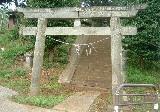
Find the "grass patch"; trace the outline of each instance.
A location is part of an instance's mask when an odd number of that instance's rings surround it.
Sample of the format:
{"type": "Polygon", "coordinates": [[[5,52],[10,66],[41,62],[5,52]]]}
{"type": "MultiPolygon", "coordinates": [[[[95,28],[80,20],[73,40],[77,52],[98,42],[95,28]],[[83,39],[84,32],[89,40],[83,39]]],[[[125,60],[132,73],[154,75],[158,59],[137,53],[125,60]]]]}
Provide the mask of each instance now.
{"type": "Polygon", "coordinates": [[[23,74],[23,77],[26,73],[23,69],[22,67],[18,67],[17,69],[17,64],[19,64],[20,63],[16,63],[16,62],[19,57],[24,55],[24,54],[32,49],[33,49],[33,42],[32,44],[29,40],[25,40],[23,37],[17,36],[19,35],[15,32],[18,32],[16,28],[15,30],[9,31],[6,30],[6,32],[4,34],[0,35],[0,48],[2,48],[4,48],[4,51],[3,51],[0,49],[0,69],[1,69],[0,73],[0,77],[9,78],[15,75],[18,76],[22,76],[23,74]]]}
{"type": "Polygon", "coordinates": [[[30,81],[28,77],[30,76],[23,76],[19,77],[13,76],[8,80],[8,78],[0,77],[0,85],[10,88],[20,93],[20,96],[15,96],[10,99],[16,102],[21,104],[25,104],[29,105],[42,107],[45,108],[51,108],[56,105],[60,103],[66,99],[66,98],[72,94],[72,91],[70,89],[66,88],[64,88],[64,86],[58,83],[58,80],[57,76],[54,77],[50,80],[46,79],[42,79],[41,86],[41,91],[39,96],[28,96],[30,85],[30,81]],[[43,81],[44,81],[44,83],[42,83],[43,81]]]}
{"type": "Polygon", "coordinates": [[[17,76],[21,76],[21,77],[26,75],[27,73],[28,72],[24,69],[22,68],[18,68],[14,71],[14,75],[17,76]]]}
{"type": "Polygon", "coordinates": [[[46,108],[50,108],[58,104],[59,102],[60,104],[63,100],[64,102],[64,99],[68,96],[62,95],[58,95],[60,96],[32,96],[34,97],[28,96],[30,97],[23,96],[19,96],[13,97],[14,101],[15,101],[22,104],[28,104],[32,105],[46,108]]]}
{"type": "Polygon", "coordinates": [[[27,71],[25,69],[21,68],[18,68],[14,69],[2,69],[0,72],[0,77],[3,78],[9,78],[7,79],[14,77],[21,77],[26,75],[27,73],[27,71]]]}
{"type": "Polygon", "coordinates": [[[131,66],[129,66],[127,70],[127,82],[130,83],[144,83],[148,84],[146,83],[151,84],[159,84],[160,82],[160,77],[159,73],[160,73],[159,71],[155,71],[142,69],[131,66]]]}
{"type": "MultiPolygon", "coordinates": [[[[35,97],[28,96],[30,85],[30,75],[26,75],[24,70],[23,69],[17,68],[17,70],[15,70],[15,75],[11,75],[11,77],[7,77],[7,78],[4,77],[0,77],[0,85],[7,87],[16,91],[21,95],[19,96],[15,96],[10,100],[12,100],[18,103],[30,105],[37,106],[45,108],[50,108],[65,100],[70,94],[71,96],[72,90],[69,89],[64,87],[64,86],[58,83],[58,76],[53,76],[53,74],[50,74],[50,79],[47,79],[45,76],[45,74],[41,79],[41,91],[39,96],[33,96],[35,97]]],[[[54,73],[52,71],[52,70],[50,72],[54,73]]]]}
{"type": "Polygon", "coordinates": [[[7,78],[0,78],[0,85],[14,90],[20,93],[21,94],[27,94],[29,90],[30,82],[25,78],[27,77],[13,78],[14,77],[10,78],[9,79],[7,78]]]}
{"type": "Polygon", "coordinates": [[[1,77],[6,78],[10,78],[13,74],[14,73],[10,70],[1,70],[0,73],[0,77],[3,78],[1,77]]]}

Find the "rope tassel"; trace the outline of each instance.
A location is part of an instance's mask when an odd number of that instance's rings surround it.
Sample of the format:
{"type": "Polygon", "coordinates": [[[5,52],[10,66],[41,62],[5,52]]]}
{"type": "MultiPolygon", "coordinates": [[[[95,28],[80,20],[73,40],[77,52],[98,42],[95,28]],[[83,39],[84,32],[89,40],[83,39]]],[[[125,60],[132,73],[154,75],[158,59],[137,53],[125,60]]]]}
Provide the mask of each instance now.
{"type": "Polygon", "coordinates": [[[74,45],[76,49],[76,53],[79,55],[80,55],[80,51],[81,47],[79,44],[74,44],[74,45]]]}
{"type": "Polygon", "coordinates": [[[60,41],[62,40],[52,39],[54,40],[61,43],[68,45],[73,45],[74,46],[76,50],[75,50],[78,56],[79,55],[80,55],[81,46],[87,46],[86,50],[85,48],[86,54],[88,56],[92,54],[92,50],[94,50],[96,53],[97,51],[93,45],[94,44],[102,42],[107,39],[109,39],[109,37],[107,38],[96,41],[92,43],[84,44],[71,44],[66,42],[60,41]]]}

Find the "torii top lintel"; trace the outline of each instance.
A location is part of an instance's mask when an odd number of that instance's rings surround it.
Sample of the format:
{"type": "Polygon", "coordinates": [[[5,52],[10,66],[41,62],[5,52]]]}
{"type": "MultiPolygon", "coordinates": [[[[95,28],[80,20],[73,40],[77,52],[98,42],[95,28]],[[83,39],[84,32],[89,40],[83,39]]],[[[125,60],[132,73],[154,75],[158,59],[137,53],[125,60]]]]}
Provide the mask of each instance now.
{"type": "Polygon", "coordinates": [[[70,18],[99,18],[97,17],[104,18],[113,16],[120,17],[131,17],[136,15],[139,9],[140,10],[144,9],[148,6],[146,5],[139,5],[130,7],[125,7],[107,6],[97,6],[86,8],[73,7],[55,8],[35,8],[37,9],[31,8],[20,8],[19,7],[18,12],[23,12],[25,17],[28,18],[57,18],[61,19],[70,18]]]}

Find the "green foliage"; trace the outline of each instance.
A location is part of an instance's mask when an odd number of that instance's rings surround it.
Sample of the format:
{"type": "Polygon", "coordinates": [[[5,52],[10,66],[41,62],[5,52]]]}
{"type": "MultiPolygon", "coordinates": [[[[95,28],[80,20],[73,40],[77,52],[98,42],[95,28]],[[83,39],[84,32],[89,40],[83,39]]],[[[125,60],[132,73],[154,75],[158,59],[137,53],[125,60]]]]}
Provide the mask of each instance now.
{"type": "Polygon", "coordinates": [[[14,75],[17,76],[21,76],[21,77],[26,75],[27,73],[25,69],[21,68],[17,68],[14,72],[14,75]]]}
{"type": "Polygon", "coordinates": [[[122,1],[116,0],[112,0],[112,4],[118,6],[116,5],[123,6],[131,6],[139,4],[147,3],[151,0],[120,0],[122,1]]]}
{"type": "Polygon", "coordinates": [[[7,68],[3,69],[0,71],[0,77],[3,78],[7,78],[7,79],[18,76],[18,77],[22,76],[21,77],[26,75],[27,72],[25,72],[27,71],[21,68],[13,69],[14,70],[10,69],[5,69],[7,68]]]}
{"type": "Polygon", "coordinates": [[[1,70],[0,73],[0,77],[3,78],[9,78],[13,76],[13,72],[10,70],[1,70]]]}
{"type": "Polygon", "coordinates": [[[57,58],[57,62],[64,64],[67,64],[68,62],[68,58],[69,46],[67,45],[62,45],[58,47],[57,50],[59,51],[57,55],[57,57],[60,57],[58,58],[57,58]]]}
{"type": "Polygon", "coordinates": [[[135,64],[141,65],[141,67],[145,67],[146,65],[148,66],[151,62],[156,61],[160,61],[160,31],[159,33],[160,25],[160,19],[159,21],[160,14],[159,16],[160,8],[160,1],[158,0],[152,0],[147,2],[148,6],[145,10],[139,12],[135,18],[130,19],[126,20],[126,19],[122,22],[124,22],[124,25],[129,25],[136,26],[138,29],[138,34],[134,36],[128,36],[123,40],[124,44],[124,48],[128,51],[128,55],[129,59],[132,59],[129,61],[135,62],[139,62],[135,64]]]}
{"type": "Polygon", "coordinates": [[[58,95],[56,96],[34,96],[32,97],[28,96],[30,97],[24,96],[18,96],[14,97],[14,100],[19,103],[26,104],[34,105],[37,106],[42,107],[46,107],[50,108],[63,101],[65,101],[63,100],[67,97],[64,95],[58,95]]]}
{"type": "Polygon", "coordinates": [[[15,26],[13,29],[8,32],[9,33],[8,38],[13,41],[14,40],[16,40],[22,38],[22,36],[21,38],[19,34],[19,30],[18,26],[15,26]]]}
{"type": "Polygon", "coordinates": [[[29,6],[29,7],[40,8],[51,8],[60,7],[64,7],[69,6],[67,7],[71,6],[70,7],[74,6],[79,5],[79,0],[43,0],[39,1],[35,0],[28,0],[27,3],[29,6]]]}
{"type": "Polygon", "coordinates": [[[7,69],[9,67],[13,66],[13,65],[15,62],[18,56],[20,56],[24,54],[32,48],[32,46],[24,45],[26,46],[19,45],[17,45],[12,48],[4,50],[6,51],[0,52],[1,63],[0,61],[0,66],[7,69]]]}
{"type": "Polygon", "coordinates": [[[26,71],[24,69],[20,68],[15,68],[17,59],[24,55],[24,54],[32,49],[33,49],[33,44],[29,41],[27,41],[17,34],[18,30],[16,26],[12,31],[6,31],[5,34],[0,35],[0,48],[4,48],[4,51],[0,50],[0,60],[1,58],[0,65],[0,69],[1,69],[0,73],[0,77],[5,78],[12,78],[14,76],[24,76],[26,75],[26,71]]]}
{"type": "Polygon", "coordinates": [[[12,59],[12,60],[16,58],[18,56],[22,55],[33,48],[33,44],[28,41],[23,40],[23,38],[19,36],[17,32],[18,32],[17,28],[15,28],[15,29],[11,31],[7,31],[4,35],[1,35],[0,42],[1,47],[5,47],[5,51],[1,51],[0,53],[0,57],[4,59],[12,59]]]}
{"type": "MultiPolygon", "coordinates": [[[[66,64],[68,63],[68,59],[69,53],[71,46],[71,45],[62,44],[58,42],[56,42],[56,46],[54,48],[50,49],[46,48],[44,59],[44,67],[47,68],[57,67],[61,66],[61,67],[66,64]]],[[[74,42],[76,38],[73,36],[68,36],[68,38],[65,38],[66,40],[63,41],[69,43],[71,44],[74,43],[74,42]]],[[[53,40],[54,42],[55,44],[55,40],[53,40]]],[[[63,38],[61,38],[63,39],[65,39],[63,38]]],[[[59,40],[58,38],[57,40],[59,40]]]]}
{"type": "Polygon", "coordinates": [[[9,15],[7,13],[8,9],[5,7],[1,7],[0,10],[0,32],[4,32],[7,27],[8,17],[9,15]]]}
{"type": "Polygon", "coordinates": [[[111,1],[107,0],[82,0],[80,1],[84,3],[82,4],[86,7],[93,6],[104,6],[111,5],[113,3],[111,1]]]}
{"type": "Polygon", "coordinates": [[[30,46],[26,45],[27,46],[16,46],[13,48],[9,49],[4,52],[2,52],[0,56],[5,59],[14,59],[18,56],[22,55],[26,53],[26,51],[29,51],[31,49],[30,46]]]}

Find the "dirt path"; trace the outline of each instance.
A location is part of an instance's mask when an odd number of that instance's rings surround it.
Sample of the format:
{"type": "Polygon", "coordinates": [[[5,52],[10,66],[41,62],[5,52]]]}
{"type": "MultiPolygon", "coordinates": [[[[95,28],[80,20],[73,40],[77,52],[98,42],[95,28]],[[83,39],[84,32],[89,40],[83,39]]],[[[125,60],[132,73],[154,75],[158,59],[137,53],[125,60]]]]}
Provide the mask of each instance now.
{"type": "Polygon", "coordinates": [[[71,82],[72,85],[78,86],[82,87],[80,86],[91,88],[99,89],[103,89],[108,90],[106,89],[111,89],[112,83],[111,66],[111,50],[110,43],[111,45],[110,39],[107,39],[106,41],[106,36],[90,36],[87,43],[90,43],[95,42],[102,39],[105,39],[103,42],[100,42],[96,44],[93,44],[96,50],[95,52],[93,48],[92,51],[91,55],[87,56],[86,50],[85,49],[80,57],[79,62],[76,69],[71,82]]]}

